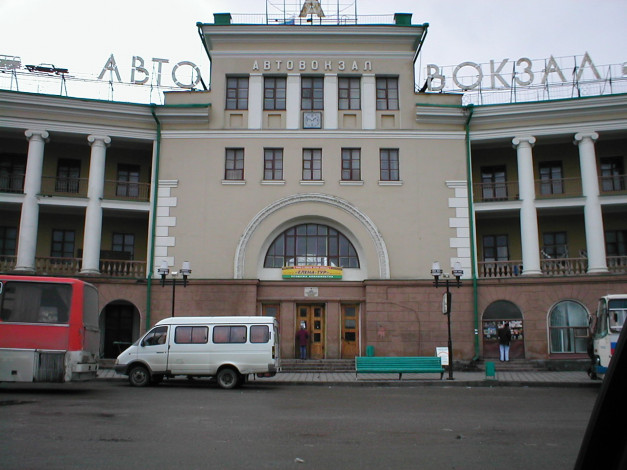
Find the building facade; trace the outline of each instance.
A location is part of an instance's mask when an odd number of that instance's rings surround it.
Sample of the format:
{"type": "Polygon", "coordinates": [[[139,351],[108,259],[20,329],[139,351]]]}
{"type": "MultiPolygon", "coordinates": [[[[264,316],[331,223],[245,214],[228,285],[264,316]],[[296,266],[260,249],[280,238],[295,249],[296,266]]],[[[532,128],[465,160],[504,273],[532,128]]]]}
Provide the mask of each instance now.
{"type": "Polygon", "coordinates": [[[274,315],[280,320],[282,357],[298,357],[294,334],[303,324],[310,332],[309,357],[324,359],[353,358],[372,346],[378,355],[432,355],[447,342],[447,323],[441,308],[443,288],[434,288],[431,267],[438,260],[448,274],[456,262],[464,269],[460,287],[453,287],[452,328],[454,359],[463,363],[496,356],[495,325],[508,320],[514,333],[511,357],[554,362],[586,358],[587,320],[601,294],[627,292],[627,195],[625,175],[627,96],[619,95],[540,102],[464,107],[461,95],[417,92],[413,70],[429,25],[411,23],[411,14],[397,14],[393,24],[235,24],[228,14],[216,14],[213,22],[197,26],[211,63],[211,90],[169,92],[164,105],[116,103],[0,91],[0,271],[89,277],[101,292],[102,357],[111,357],[157,321],[171,315],[274,315]],[[192,269],[185,286],[172,280],[186,260],[192,269]],[[162,285],[157,269],[163,264],[171,271],[162,285]]]}

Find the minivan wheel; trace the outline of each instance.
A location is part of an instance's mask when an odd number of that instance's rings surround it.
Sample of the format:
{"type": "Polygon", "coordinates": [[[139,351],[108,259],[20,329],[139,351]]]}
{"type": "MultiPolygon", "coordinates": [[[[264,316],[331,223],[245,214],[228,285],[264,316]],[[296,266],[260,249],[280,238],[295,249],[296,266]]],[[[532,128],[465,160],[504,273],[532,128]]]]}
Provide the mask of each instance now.
{"type": "Polygon", "coordinates": [[[232,368],[224,368],[218,372],[216,379],[219,386],[224,389],[232,389],[236,387],[240,382],[240,374],[232,368]]]}
{"type": "Polygon", "coordinates": [[[132,367],[129,373],[129,382],[132,386],[141,387],[147,386],[150,382],[150,376],[149,372],[145,366],[137,365],[132,367]]]}

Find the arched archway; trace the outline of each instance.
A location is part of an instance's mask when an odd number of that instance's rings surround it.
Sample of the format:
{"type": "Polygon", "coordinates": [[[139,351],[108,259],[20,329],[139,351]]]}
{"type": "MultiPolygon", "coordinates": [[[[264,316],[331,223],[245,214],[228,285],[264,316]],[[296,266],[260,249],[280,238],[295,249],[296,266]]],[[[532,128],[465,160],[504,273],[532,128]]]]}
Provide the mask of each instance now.
{"type": "Polygon", "coordinates": [[[508,321],[512,334],[512,340],[510,346],[510,359],[521,359],[525,358],[524,341],[523,316],[521,310],[512,302],[505,300],[498,300],[490,304],[485,310],[482,317],[483,347],[483,356],[487,359],[499,358],[499,348],[497,334],[497,330],[500,324],[508,321]]]}
{"type": "Polygon", "coordinates": [[[100,346],[101,357],[109,359],[116,358],[125,348],[129,346],[139,337],[140,317],[139,311],[135,305],[130,302],[123,300],[116,300],[106,305],[101,314],[99,322],[101,333],[101,348],[100,346]]]}

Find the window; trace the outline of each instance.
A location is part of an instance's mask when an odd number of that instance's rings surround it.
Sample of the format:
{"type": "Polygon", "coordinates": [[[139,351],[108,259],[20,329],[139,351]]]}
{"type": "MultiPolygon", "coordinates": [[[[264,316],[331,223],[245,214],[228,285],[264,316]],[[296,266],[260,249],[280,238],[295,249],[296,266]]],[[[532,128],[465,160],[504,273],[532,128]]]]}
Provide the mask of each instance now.
{"type": "Polygon", "coordinates": [[[505,261],[509,260],[508,241],[508,235],[485,235],[483,238],[483,257],[484,261],[505,261]]]}
{"type": "Polygon", "coordinates": [[[605,232],[606,252],[607,256],[627,256],[627,230],[611,230],[605,232]]]}
{"type": "Polygon", "coordinates": [[[301,77],[301,110],[324,110],[324,81],[323,77],[301,77]]]}
{"type": "Polygon", "coordinates": [[[399,153],[398,149],[380,149],[380,181],[399,181],[399,153]]]}
{"type": "Polygon", "coordinates": [[[608,157],[600,159],[601,185],[601,191],[621,191],[625,190],[625,181],[626,177],[624,171],[623,161],[622,157],[608,157]]]}
{"type": "Polygon", "coordinates": [[[117,182],[116,195],[118,196],[136,198],[139,196],[139,187],[140,169],[139,165],[119,164],[117,170],[117,182]]]}
{"type": "Polygon", "coordinates": [[[562,164],[558,161],[554,161],[552,162],[542,162],[539,164],[540,180],[540,194],[544,195],[559,194],[563,194],[563,181],[562,164]]]}
{"type": "Polygon", "coordinates": [[[571,301],[562,301],[555,305],[550,312],[550,322],[549,326],[550,342],[550,353],[579,353],[584,354],[587,352],[588,334],[588,314],[585,308],[577,302],[571,301]]]}
{"type": "Polygon", "coordinates": [[[265,77],[264,82],[264,110],[286,110],[286,77],[265,77]]]}
{"type": "Polygon", "coordinates": [[[204,326],[180,326],[175,328],[175,335],[174,339],[175,343],[182,344],[206,344],[208,341],[208,327],[204,326]]]}
{"type": "Polygon", "coordinates": [[[65,230],[53,229],[52,236],[51,257],[56,258],[74,258],[75,233],[74,230],[65,230]]]}
{"type": "Polygon", "coordinates": [[[398,91],[398,78],[394,77],[376,77],[376,110],[399,110],[398,91]]]}
{"type": "Polygon", "coordinates": [[[246,343],[247,331],[246,326],[215,326],[213,329],[213,343],[246,343]]]}
{"type": "Polygon", "coordinates": [[[306,181],[318,181],[322,180],[322,149],[303,149],[302,175],[302,179],[306,181]]]}
{"type": "Polygon", "coordinates": [[[339,110],[359,110],[361,107],[360,98],[361,92],[360,77],[340,77],[338,80],[338,106],[339,110]]]}
{"type": "Polygon", "coordinates": [[[55,189],[56,192],[71,193],[79,193],[80,169],[80,160],[66,159],[60,159],[58,162],[57,173],[57,177],[55,189]]]}
{"type": "Polygon", "coordinates": [[[306,266],[310,265],[333,266],[341,266],[347,268],[359,268],[359,260],[356,250],[347,237],[329,226],[316,224],[302,224],[288,229],[276,238],[267,251],[264,263],[264,268],[280,268],[284,266],[306,266]]]}
{"type": "Polygon", "coordinates": [[[0,226],[0,257],[5,256],[13,256],[16,254],[17,236],[17,227],[0,226]]]}
{"type": "Polygon", "coordinates": [[[0,295],[1,313],[0,317],[2,321],[9,322],[40,323],[68,323],[71,303],[72,288],[70,284],[25,282],[9,282],[4,283],[0,295]]]}
{"type": "Polygon", "coordinates": [[[162,345],[166,343],[167,333],[167,326],[160,326],[156,327],[147,334],[142,341],[142,345],[149,346],[162,345]]]}
{"type": "Polygon", "coordinates": [[[352,148],[344,148],[342,151],[342,160],[341,177],[343,181],[361,181],[360,153],[360,149],[352,148]]]}
{"type": "Polygon", "coordinates": [[[506,170],[506,166],[489,166],[487,167],[482,167],[481,170],[482,196],[483,200],[507,200],[506,170]]]}
{"type": "Polygon", "coordinates": [[[0,192],[23,192],[25,172],[26,165],[24,156],[16,154],[6,154],[0,156],[0,192]]]}
{"type": "Polygon", "coordinates": [[[112,238],[112,251],[129,253],[129,258],[130,260],[134,259],[134,234],[130,233],[115,233],[114,231],[112,238]]]}
{"type": "Polygon", "coordinates": [[[543,247],[542,254],[547,258],[568,258],[567,237],[566,232],[545,232],[543,235],[543,247]]]}
{"type": "Polygon", "coordinates": [[[270,331],[268,325],[254,325],[250,327],[250,343],[268,343],[270,339],[270,331]]]}
{"type": "Polygon", "coordinates": [[[227,77],[226,104],[226,110],[244,110],[248,109],[248,99],[249,81],[248,77],[227,77]]]}
{"type": "Polygon", "coordinates": [[[232,148],[230,149],[226,149],[225,168],[225,180],[244,180],[244,148],[232,148]]]}
{"type": "Polygon", "coordinates": [[[270,181],[271,180],[283,180],[283,149],[277,148],[266,148],[264,151],[264,180],[270,181]]]}

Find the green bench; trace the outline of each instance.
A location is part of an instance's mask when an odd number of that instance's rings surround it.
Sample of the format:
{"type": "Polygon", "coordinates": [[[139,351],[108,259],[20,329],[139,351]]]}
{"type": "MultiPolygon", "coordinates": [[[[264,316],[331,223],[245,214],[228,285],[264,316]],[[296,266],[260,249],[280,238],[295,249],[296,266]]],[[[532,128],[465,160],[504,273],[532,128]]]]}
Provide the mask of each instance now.
{"type": "Polygon", "coordinates": [[[441,380],[445,371],[442,366],[440,357],[367,357],[355,357],[356,378],[359,373],[398,373],[400,381],[403,373],[440,373],[441,380]]]}

